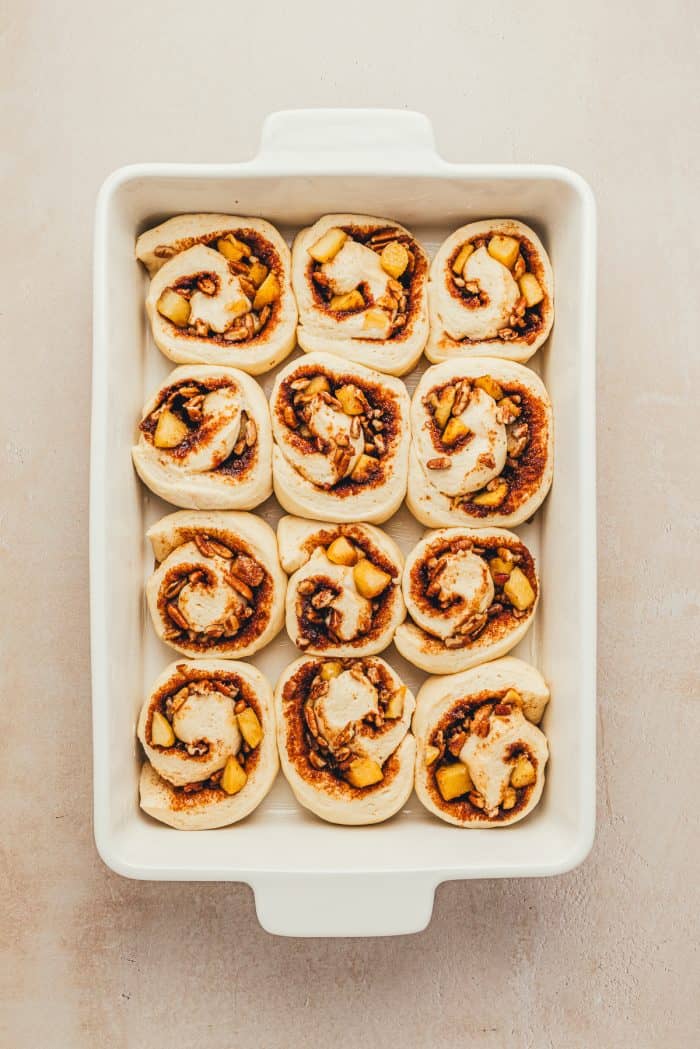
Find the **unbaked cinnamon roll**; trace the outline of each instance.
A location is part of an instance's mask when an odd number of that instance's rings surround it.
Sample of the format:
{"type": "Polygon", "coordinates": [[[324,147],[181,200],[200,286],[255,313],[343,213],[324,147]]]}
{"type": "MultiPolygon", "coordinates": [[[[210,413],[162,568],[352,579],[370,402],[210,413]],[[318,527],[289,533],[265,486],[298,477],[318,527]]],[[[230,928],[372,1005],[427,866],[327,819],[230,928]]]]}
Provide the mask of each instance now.
{"type": "Polygon", "coordinates": [[[411,620],[398,626],[394,640],[401,654],[419,668],[434,674],[454,673],[504,655],[520,641],[530,627],[539,598],[539,583],[533,557],[515,533],[495,528],[482,529],[448,528],[428,533],[407,557],[403,577],[404,596],[411,620]]]}
{"type": "Polygon", "coordinates": [[[553,423],[550,399],[541,380],[533,371],[516,363],[488,358],[472,358],[445,362],[427,369],[414,392],[411,409],[412,448],[407,500],[410,509],[420,522],[432,527],[456,525],[518,525],[531,517],[546,497],[553,477],[553,423]]]}
{"type": "Polygon", "coordinates": [[[337,214],[325,216],[298,234],[293,245],[292,260],[293,283],[299,309],[298,343],[307,352],[328,351],[388,374],[402,375],[414,366],[421,354],[428,335],[427,293],[427,259],[421,247],[408,230],[393,221],[362,215],[337,214]]]}
{"type": "Polygon", "coordinates": [[[431,266],[429,287],[430,333],[425,355],[434,362],[462,356],[491,356],[526,362],[546,340],[553,324],[553,274],[547,253],[534,231],[520,222],[508,219],[493,219],[463,226],[448,237],[438,251],[431,266]]]}
{"type": "Polygon", "coordinates": [[[291,258],[288,247],[273,225],[261,219],[214,214],[179,215],[140,235],[135,252],[152,277],[145,305],[157,347],[171,360],[181,363],[198,363],[233,366],[255,375],[265,372],[285,358],[294,346],[297,312],[290,281],[291,258]]]}
{"type": "Polygon", "coordinates": [[[492,828],[512,824],[526,816],[539,802],[544,785],[548,749],[547,738],[538,727],[549,699],[549,690],[540,673],[533,667],[518,659],[506,657],[460,673],[427,679],[419,692],[412,726],[417,742],[416,791],[420,800],[427,809],[447,822],[463,827],[492,828]]]}
{"type": "Polygon", "coordinates": [[[281,505],[290,513],[321,521],[382,523],[398,509],[405,495],[410,437],[408,396],[403,382],[354,364],[347,364],[331,354],[313,353],[286,366],[277,376],[270,403],[275,444],[273,452],[273,473],[275,493],[281,505]]]}
{"type": "Polygon", "coordinates": [[[416,700],[389,665],[377,656],[331,662],[305,656],[295,661],[283,674],[275,690],[278,742],[282,769],[299,803],[330,823],[362,825],[383,821],[398,811],[407,800],[413,787],[415,743],[409,729],[416,700]]]}
{"type": "Polygon", "coordinates": [[[278,541],[282,566],[290,575],[286,603],[286,628],[292,642],[308,654],[341,657],[374,655],[391,644],[396,628],[405,618],[405,608],[401,590],[403,556],[393,540],[378,528],[365,524],[326,525],[293,517],[283,517],[278,526],[278,541]]]}
{"type": "Polygon", "coordinates": [[[143,482],[155,493],[174,505],[189,508],[224,509],[252,509],[265,500],[272,492],[272,442],[269,412],[265,396],[255,380],[236,369],[189,365],[175,369],[143,408],[138,444],[132,450],[134,465],[143,482]]]}
{"type": "Polygon", "coordinates": [[[155,630],[161,640],[185,655],[236,658],[250,655],[265,646],[281,629],[284,619],[286,577],[280,565],[275,533],[260,517],[231,511],[179,511],[163,518],[147,531],[158,564],[146,587],[147,602],[155,630]]]}
{"type": "Polygon", "coordinates": [[[159,676],[141,710],[137,732],[147,758],[140,777],[140,801],[142,809],[156,819],[178,829],[211,829],[232,824],[244,818],[260,804],[272,785],[279,767],[275,736],[274,708],[271,687],[260,672],[244,662],[200,660],[172,663],[159,676]]]}

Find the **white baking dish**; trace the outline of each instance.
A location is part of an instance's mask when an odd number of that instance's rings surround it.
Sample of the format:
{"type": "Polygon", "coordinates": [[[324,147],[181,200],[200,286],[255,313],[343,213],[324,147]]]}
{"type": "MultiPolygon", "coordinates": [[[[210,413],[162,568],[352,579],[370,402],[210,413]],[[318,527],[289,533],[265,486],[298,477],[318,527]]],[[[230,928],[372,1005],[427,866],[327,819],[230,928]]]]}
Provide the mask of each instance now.
{"type": "MultiPolygon", "coordinates": [[[[578,176],[557,166],[448,164],[435,153],[428,119],[406,111],[320,111],[279,112],[265,122],[259,155],[251,162],[221,165],[141,165],[117,170],[101,188],[96,214],[91,504],[91,601],[94,746],[95,836],[100,855],[113,870],[133,878],[243,881],[253,886],[259,920],[271,932],[293,935],[377,935],[420,931],[430,920],[435,886],[449,879],[536,876],[564,873],[582,861],[591,846],[594,829],[595,775],[595,462],[594,439],[595,222],[592,192],[578,176]],[[142,585],[153,564],[144,536],[148,524],[169,508],[141,487],[131,467],[130,450],[144,397],[170,368],[151,342],[143,306],[146,278],[134,258],[135,235],[175,213],[201,211],[261,215],[289,234],[325,212],[349,211],[393,217],[411,228],[432,252],[446,234],[466,221],[512,215],[535,227],[549,250],[556,276],[556,323],[548,344],[530,363],[542,372],[556,408],[556,464],[553,491],[532,524],[519,530],[538,555],[543,597],[533,630],[517,651],[544,671],[553,696],[544,724],[552,751],[543,801],[529,818],[509,829],[463,831],[429,816],[413,796],[405,811],[386,824],[365,828],[343,828],[322,823],[298,808],[281,776],[265,803],[244,823],[224,830],[185,834],[155,823],[138,810],[137,784],[141,757],[133,729],[145,690],[173,654],[155,638],[144,611],[142,585]]],[[[253,660],[273,681],[296,653],[284,635],[253,660]]],[[[422,532],[404,508],[387,527],[407,549],[422,532]]],[[[386,655],[415,689],[425,676],[403,662],[392,647],[386,655]]],[[[259,512],[274,524],[280,512],[271,499],[259,512]]]]}

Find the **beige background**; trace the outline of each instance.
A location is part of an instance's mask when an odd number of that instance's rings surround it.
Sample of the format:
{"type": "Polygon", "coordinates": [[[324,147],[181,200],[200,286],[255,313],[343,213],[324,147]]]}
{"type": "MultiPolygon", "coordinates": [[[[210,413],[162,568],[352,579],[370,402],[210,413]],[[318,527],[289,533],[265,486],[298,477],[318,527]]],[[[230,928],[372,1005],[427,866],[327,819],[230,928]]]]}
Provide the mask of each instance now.
{"type": "Polygon", "coordinates": [[[687,218],[697,212],[698,13],[695,2],[481,3],[352,3],[67,3],[5,0],[2,37],[3,206],[2,303],[6,379],[0,418],[3,693],[3,938],[6,948],[1,1044],[9,1049],[302,1047],[364,1045],[518,1047],[687,1048],[698,1044],[697,851],[698,536],[698,239],[687,218]],[[110,873],[95,855],[91,827],[87,511],[92,211],[97,187],[112,168],[138,160],[234,160],[253,153],[263,115],[277,107],[321,105],[384,105],[425,110],[434,122],[440,149],[451,160],[554,161],[579,169],[595,188],[600,216],[599,429],[600,506],[599,829],[592,856],[575,874],[546,881],[449,884],[438,891],[433,925],[422,935],[391,940],[297,941],[271,938],[257,926],[250,890],[237,885],[133,884],[110,873]]]}

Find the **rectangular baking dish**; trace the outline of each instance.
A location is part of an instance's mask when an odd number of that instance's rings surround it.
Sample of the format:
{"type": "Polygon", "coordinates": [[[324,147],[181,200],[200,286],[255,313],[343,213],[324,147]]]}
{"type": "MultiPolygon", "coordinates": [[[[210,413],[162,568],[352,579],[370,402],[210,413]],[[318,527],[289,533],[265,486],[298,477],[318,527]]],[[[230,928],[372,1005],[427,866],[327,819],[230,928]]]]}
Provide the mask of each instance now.
{"type": "MultiPolygon", "coordinates": [[[[378,110],[277,112],[265,122],[259,154],[250,162],[213,165],[154,164],[124,167],[109,177],[100,191],[96,212],[91,500],[91,600],[95,838],[100,855],[112,870],[131,878],[240,881],[253,887],[259,920],[269,932],[290,935],[384,935],[418,931],[429,923],[436,885],[450,879],[541,876],[563,873],[583,861],[593,841],[595,810],[595,669],[596,591],[594,400],[595,267],[595,210],[591,191],[578,175],[556,166],[449,164],[436,155],[430,123],[421,114],[378,110]],[[461,831],[428,815],[413,796],[405,810],[385,825],[349,829],[323,823],[298,808],[281,775],[264,804],[244,823],[222,830],[184,834],[152,821],[138,810],[139,751],[134,726],[145,691],[173,653],[157,641],[145,614],[142,589],[154,562],[144,536],[147,526],[170,508],[145,490],[132,471],[130,451],[144,399],[171,367],[152,344],[143,306],[147,278],[133,256],[136,234],[175,213],[201,211],[265,216],[288,236],[323,213],[347,211],[391,217],[408,226],[431,252],[458,225],[481,218],[514,216],[533,226],[543,239],[555,267],[556,321],[550,341],[530,363],[542,374],[554,402],[556,427],[555,481],[550,496],[533,521],[519,531],[538,557],[543,595],[533,630],[515,652],[542,669],[553,693],[544,724],[552,752],[543,801],[530,817],[509,829],[461,831]]],[[[284,634],[252,660],[273,682],[296,653],[284,634]]],[[[422,530],[404,508],[386,527],[407,550],[422,530]]],[[[385,655],[415,689],[425,676],[403,662],[392,647],[385,655]]],[[[281,514],[273,499],[258,510],[273,525],[281,514]]]]}

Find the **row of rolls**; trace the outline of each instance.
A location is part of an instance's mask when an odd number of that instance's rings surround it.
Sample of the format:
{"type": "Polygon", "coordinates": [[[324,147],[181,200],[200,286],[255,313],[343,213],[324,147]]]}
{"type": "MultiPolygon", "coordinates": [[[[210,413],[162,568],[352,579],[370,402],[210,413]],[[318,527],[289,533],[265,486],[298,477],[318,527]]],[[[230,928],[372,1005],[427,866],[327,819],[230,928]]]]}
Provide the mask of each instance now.
{"type": "Polygon", "coordinates": [[[294,517],[282,517],[276,534],[260,517],[236,511],[178,511],[161,519],[147,532],[158,565],[146,585],[147,604],[157,636],[185,658],[171,664],[155,683],[142,708],[137,731],[147,758],[141,773],[141,806],[153,817],[181,829],[213,828],[235,823],[264,799],[280,766],[299,802],[325,820],[342,824],[373,824],[391,817],[404,805],[414,787],[424,806],[448,822],[466,827],[500,827],[515,822],[531,811],[541,796],[548,753],[546,738],[538,726],[550,693],[536,668],[506,655],[530,628],[540,593],[534,558],[516,534],[504,529],[445,528],[428,532],[405,559],[392,539],[378,527],[365,523],[331,524],[294,517]],[[263,648],[284,626],[301,655],[284,671],[274,690],[259,670],[238,660],[263,648]],[[404,658],[431,674],[415,698],[393,668],[378,655],[393,641],[404,658]]]}

